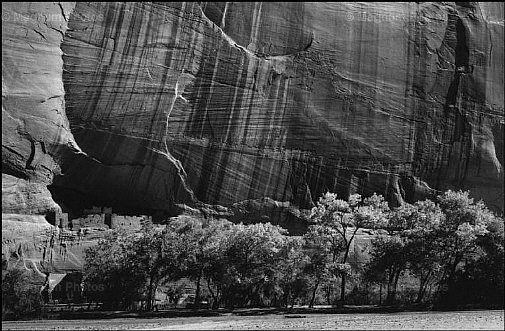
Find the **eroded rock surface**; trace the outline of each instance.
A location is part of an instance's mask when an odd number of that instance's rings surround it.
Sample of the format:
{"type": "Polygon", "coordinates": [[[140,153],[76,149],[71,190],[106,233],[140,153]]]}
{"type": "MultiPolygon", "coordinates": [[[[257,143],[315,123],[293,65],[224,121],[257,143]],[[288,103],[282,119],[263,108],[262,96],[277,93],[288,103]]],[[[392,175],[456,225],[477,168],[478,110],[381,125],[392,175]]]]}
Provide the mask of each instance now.
{"type": "Polygon", "coordinates": [[[472,196],[483,199],[491,208],[503,212],[504,40],[503,3],[448,3],[3,3],[2,33],[2,173],[7,175],[9,185],[3,186],[2,203],[11,213],[39,213],[59,207],[49,201],[53,199],[65,209],[79,209],[94,204],[111,206],[118,212],[179,214],[179,205],[208,208],[209,212],[247,219],[257,218],[288,226],[292,220],[303,220],[304,210],[311,208],[323,192],[332,191],[344,197],[353,192],[385,195],[392,205],[423,198],[449,188],[471,190],[472,196]],[[28,202],[16,207],[14,201],[28,202]]]}
{"type": "Polygon", "coordinates": [[[75,5],[66,3],[2,3],[2,181],[2,212],[31,213],[41,213],[58,208],[46,187],[52,183],[54,175],[61,173],[61,158],[63,154],[80,152],[74,140],[65,111],[65,92],[63,84],[63,63],[61,47],[69,16],[75,5]],[[32,198],[36,190],[36,198],[32,198]]]}
{"type": "Polygon", "coordinates": [[[48,224],[44,217],[40,215],[12,214],[2,213],[2,260],[4,268],[23,268],[35,272],[38,276],[43,277],[49,273],[63,273],[78,270],[82,270],[86,248],[96,245],[99,239],[104,237],[105,231],[90,228],[83,231],[75,231],[63,230],[48,224]]]}
{"type": "Polygon", "coordinates": [[[60,206],[54,202],[49,191],[44,183],[31,183],[26,180],[6,174],[2,174],[2,213],[38,214],[43,214],[49,211],[56,211],[61,210],[60,206]]]}
{"type": "Polygon", "coordinates": [[[269,198],[308,209],[325,190],[335,191],[344,196],[353,192],[368,194],[375,191],[388,197],[392,203],[414,200],[447,188],[472,189],[475,195],[499,209],[503,198],[503,154],[503,23],[503,19],[492,5],[473,3],[467,6],[432,4],[363,4],[205,3],[143,4],[102,3],[98,4],[77,4],[71,15],[63,43],[66,109],[76,141],[86,153],[64,165],[64,176],[56,179],[56,186],[71,187],[83,193],[97,195],[118,206],[125,205],[141,208],[171,210],[174,202],[202,202],[228,206],[241,201],[269,198]]]}

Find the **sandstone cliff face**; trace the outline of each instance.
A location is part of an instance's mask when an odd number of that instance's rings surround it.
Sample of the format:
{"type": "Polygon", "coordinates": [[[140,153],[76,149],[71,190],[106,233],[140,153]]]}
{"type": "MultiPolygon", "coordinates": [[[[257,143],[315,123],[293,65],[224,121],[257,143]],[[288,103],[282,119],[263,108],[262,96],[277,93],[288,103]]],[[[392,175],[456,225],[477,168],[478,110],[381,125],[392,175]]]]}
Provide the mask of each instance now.
{"type": "Polygon", "coordinates": [[[447,188],[470,189],[474,197],[483,199],[496,210],[503,210],[504,73],[503,64],[504,17],[502,3],[176,3],[133,3],[15,4],[2,4],[6,18],[2,23],[2,171],[13,184],[3,189],[2,206],[12,213],[40,213],[57,207],[45,189],[37,191],[46,198],[29,199],[32,183],[48,186],[59,205],[78,208],[95,201],[121,211],[179,212],[178,204],[195,205],[202,203],[230,207],[238,215],[255,213],[265,200],[277,212],[265,212],[257,217],[285,224],[296,208],[309,209],[323,192],[384,194],[392,204],[419,199],[447,188]],[[16,206],[15,199],[31,202],[16,206]]]}
{"type": "Polygon", "coordinates": [[[47,273],[63,273],[82,270],[86,249],[97,244],[99,239],[103,238],[105,231],[91,228],[81,231],[72,231],[60,229],[48,224],[43,215],[23,215],[2,213],[2,267],[8,269],[14,268],[30,270],[43,281],[47,273]]]}
{"type": "Polygon", "coordinates": [[[175,202],[202,201],[206,203],[228,205],[241,201],[266,197],[279,201],[289,201],[302,208],[310,208],[318,197],[328,189],[344,195],[354,192],[369,194],[375,190],[394,203],[421,198],[436,190],[451,188],[471,189],[476,197],[483,198],[497,209],[503,202],[503,38],[503,8],[496,4],[374,4],[232,3],[116,4],[76,4],[69,18],[69,28],[62,43],[66,110],[76,142],[85,152],[64,165],[64,176],[56,178],[55,185],[98,196],[117,206],[171,211],[175,202]]]}
{"type": "Polygon", "coordinates": [[[60,173],[60,154],[66,151],[73,153],[79,150],[72,135],[65,111],[65,92],[62,79],[63,65],[61,46],[67,25],[67,19],[74,6],[70,4],[46,3],[3,3],[2,8],[2,186],[2,212],[7,213],[40,213],[60,208],[53,200],[46,186],[52,183],[54,175],[60,173]]]}

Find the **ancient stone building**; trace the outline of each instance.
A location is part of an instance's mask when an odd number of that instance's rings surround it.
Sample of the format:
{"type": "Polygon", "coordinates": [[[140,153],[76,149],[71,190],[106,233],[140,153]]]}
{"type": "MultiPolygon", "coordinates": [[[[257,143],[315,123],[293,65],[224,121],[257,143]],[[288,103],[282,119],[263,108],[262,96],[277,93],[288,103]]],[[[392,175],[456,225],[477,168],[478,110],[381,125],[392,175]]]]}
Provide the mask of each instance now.
{"type": "Polygon", "coordinates": [[[87,227],[108,227],[105,223],[105,214],[101,213],[101,214],[86,215],[86,216],[72,220],[72,230],[79,230],[80,228],[87,227]]]}
{"type": "Polygon", "coordinates": [[[54,211],[49,213],[46,217],[47,221],[51,224],[62,229],[68,229],[69,224],[68,219],[68,213],[64,213],[59,211],[54,211]]]}
{"type": "Polygon", "coordinates": [[[141,216],[127,216],[112,214],[110,228],[113,229],[123,228],[126,229],[140,229],[143,223],[152,221],[152,217],[143,215],[141,216]]]}
{"type": "Polygon", "coordinates": [[[116,215],[118,214],[112,213],[112,207],[98,207],[94,206],[89,209],[84,209],[85,216],[72,220],[72,230],[78,230],[85,227],[98,227],[114,229],[119,229],[117,228],[136,230],[140,229],[145,222],[152,222],[152,217],[144,215],[138,216],[116,215]]]}

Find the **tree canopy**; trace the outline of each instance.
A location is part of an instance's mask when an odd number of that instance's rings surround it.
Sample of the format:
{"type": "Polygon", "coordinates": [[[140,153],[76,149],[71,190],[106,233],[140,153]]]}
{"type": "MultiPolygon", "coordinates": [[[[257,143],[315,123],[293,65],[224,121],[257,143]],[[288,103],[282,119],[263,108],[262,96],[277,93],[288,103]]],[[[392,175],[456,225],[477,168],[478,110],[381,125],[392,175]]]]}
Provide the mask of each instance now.
{"type": "Polygon", "coordinates": [[[470,285],[480,291],[472,296],[463,297],[460,301],[483,302],[487,300],[503,304],[495,293],[503,293],[503,218],[497,217],[480,201],[475,202],[467,192],[446,191],[434,200],[426,200],[390,209],[382,196],[374,194],[368,198],[355,194],[344,200],[329,192],[323,195],[312,210],[308,231],[301,237],[289,236],[286,230],[268,223],[234,224],[226,220],[179,218],[163,226],[148,224],[137,233],[112,232],[86,252],[85,277],[87,299],[102,302],[108,308],[126,308],[136,301],[145,301],[145,309],[153,309],[155,291],[161,285],[174,284],[173,288],[168,290],[172,297],[180,296],[181,284],[194,283],[196,308],[200,302],[211,300],[211,307],[293,306],[297,303],[312,306],[317,302],[322,302],[322,291],[329,303],[344,304],[350,295],[352,300],[361,285],[366,284],[367,298],[376,297],[375,286],[385,284],[387,291],[386,304],[395,304],[400,300],[418,302],[447,302],[448,297],[457,298],[462,287],[470,285]],[[364,265],[358,265],[350,259],[356,239],[364,228],[372,235],[367,251],[369,258],[364,265]],[[412,300],[403,295],[403,284],[410,278],[415,294],[412,300]],[[340,296],[333,295],[333,287],[340,285],[340,296]]]}

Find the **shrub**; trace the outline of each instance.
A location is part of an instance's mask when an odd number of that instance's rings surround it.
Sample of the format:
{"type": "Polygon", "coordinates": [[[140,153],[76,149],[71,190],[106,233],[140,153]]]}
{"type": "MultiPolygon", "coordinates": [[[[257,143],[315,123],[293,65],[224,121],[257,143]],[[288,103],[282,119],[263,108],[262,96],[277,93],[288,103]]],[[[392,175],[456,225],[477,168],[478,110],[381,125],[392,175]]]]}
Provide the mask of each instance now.
{"type": "Polygon", "coordinates": [[[41,285],[40,280],[35,277],[28,271],[20,269],[14,269],[10,270],[2,270],[2,320],[9,319],[17,319],[36,316],[40,313],[42,305],[42,298],[40,292],[41,285]]]}

